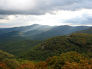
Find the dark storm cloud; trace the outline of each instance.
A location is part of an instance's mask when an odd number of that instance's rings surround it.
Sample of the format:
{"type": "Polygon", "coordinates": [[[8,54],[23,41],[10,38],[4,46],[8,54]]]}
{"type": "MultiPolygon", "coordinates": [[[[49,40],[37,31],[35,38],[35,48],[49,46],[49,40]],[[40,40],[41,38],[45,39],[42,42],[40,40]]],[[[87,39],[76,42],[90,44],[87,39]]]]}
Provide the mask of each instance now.
{"type": "Polygon", "coordinates": [[[38,15],[43,14],[54,11],[59,10],[76,10],[84,8],[87,9],[92,9],[92,5],[91,7],[92,3],[92,0],[4,0],[0,0],[0,14],[29,14],[38,15]],[[35,4],[34,6],[32,5],[31,5],[33,1],[34,1],[34,5],[35,4]],[[29,2],[26,2],[27,1],[29,2]],[[25,2],[27,3],[24,3],[25,2]]]}

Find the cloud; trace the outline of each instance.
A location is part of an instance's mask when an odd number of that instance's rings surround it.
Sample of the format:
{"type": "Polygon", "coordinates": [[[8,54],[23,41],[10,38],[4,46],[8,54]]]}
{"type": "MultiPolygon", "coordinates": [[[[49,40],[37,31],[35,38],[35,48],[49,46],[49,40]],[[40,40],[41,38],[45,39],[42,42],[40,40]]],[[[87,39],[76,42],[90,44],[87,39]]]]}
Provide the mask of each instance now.
{"type": "Polygon", "coordinates": [[[82,15],[81,17],[77,17],[64,21],[64,23],[74,25],[88,25],[92,26],[92,15],[82,15]]]}
{"type": "Polygon", "coordinates": [[[0,15],[0,20],[3,19],[7,19],[8,16],[6,15],[0,15]]]}
{"type": "Polygon", "coordinates": [[[0,15],[0,25],[4,24],[2,23],[6,24],[7,22],[7,26],[10,21],[14,21],[15,18],[16,20],[17,15],[0,15]]]}
{"type": "Polygon", "coordinates": [[[0,0],[0,14],[25,14],[38,15],[48,13],[50,13],[54,11],[63,10],[73,10],[71,11],[82,9],[83,8],[88,9],[92,9],[92,5],[91,7],[92,3],[92,0],[0,0]]]}
{"type": "Polygon", "coordinates": [[[0,27],[14,27],[23,26],[35,24],[50,25],[52,26],[57,25],[92,25],[91,21],[92,23],[92,9],[83,9],[79,10],[73,11],[68,11],[66,10],[65,12],[65,10],[53,12],[55,14],[47,13],[43,15],[0,15],[0,27]]]}

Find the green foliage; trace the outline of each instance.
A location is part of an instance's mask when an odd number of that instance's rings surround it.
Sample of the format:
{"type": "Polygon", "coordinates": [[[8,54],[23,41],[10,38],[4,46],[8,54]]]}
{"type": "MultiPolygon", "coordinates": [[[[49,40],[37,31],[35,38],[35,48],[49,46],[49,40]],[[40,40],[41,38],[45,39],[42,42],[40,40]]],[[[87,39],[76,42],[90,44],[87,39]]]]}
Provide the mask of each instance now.
{"type": "Polygon", "coordinates": [[[14,55],[8,53],[1,50],[0,51],[0,66],[1,68],[0,69],[15,69],[19,66],[19,62],[15,59],[14,55]]]}
{"type": "Polygon", "coordinates": [[[90,56],[91,58],[92,46],[92,35],[91,34],[87,34],[77,33],[75,34],[73,34],[69,36],[60,36],[49,39],[41,43],[34,47],[27,53],[22,57],[24,57],[31,60],[44,60],[49,57],[53,56],[57,56],[65,52],[74,51],[84,54],[84,55],[89,53],[91,54],[85,56],[90,56]]]}
{"type": "Polygon", "coordinates": [[[5,59],[3,62],[11,69],[15,69],[20,65],[18,61],[15,59],[5,59]]]}
{"type": "Polygon", "coordinates": [[[8,52],[13,54],[19,57],[20,56],[30,50],[32,47],[41,42],[42,41],[38,41],[26,40],[8,40],[8,41],[0,43],[0,49],[1,49],[8,52]]]}
{"type": "Polygon", "coordinates": [[[0,51],[0,61],[3,61],[5,59],[9,59],[14,58],[14,55],[8,53],[1,50],[0,51]]]}
{"type": "Polygon", "coordinates": [[[46,61],[48,65],[51,69],[60,69],[62,65],[63,67],[64,63],[60,57],[61,56],[54,56],[49,58],[46,60],[46,61]]]}
{"type": "Polygon", "coordinates": [[[74,51],[70,52],[69,52],[61,54],[60,58],[61,56],[61,60],[62,58],[64,62],[77,62],[78,63],[82,60],[86,60],[86,58],[82,55],[76,52],[72,52],[74,51]]]}
{"type": "Polygon", "coordinates": [[[61,69],[61,67],[63,67],[66,63],[67,62],[71,63],[74,62],[79,63],[83,60],[89,60],[82,55],[76,52],[71,51],[73,52],[68,52],[64,53],[59,56],[54,56],[47,59],[46,61],[51,68],[52,69],[61,69]]]}
{"type": "Polygon", "coordinates": [[[18,55],[19,57],[19,55],[20,53],[21,54],[20,56],[23,58],[27,59],[28,60],[24,60],[20,58],[18,59],[15,58],[14,55],[8,53],[0,50],[0,69],[92,69],[92,52],[91,54],[92,50],[92,36],[91,34],[75,33],[77,34],[73,34],[69,36],[60,36],[56,37],[46,40],[39,44],[38,45],[39,41],[35,42],[35,41],[26,40],[22,41],[18,41],[14,42],[12,41],[3,45],[6,46],[1,48],[3,49],[13,53],[18,55]],[[36,42],[37,44],[35,47],[36,42]],[[33,48],[31,47],[32,45],[33,47],[33,48]],[[9,50],[10,48],[10,51],[9,50]],[[22,56],[21,56],[22,55],[24,55],[22,56]]]}
{"type": "Polygon", "coordinates": [[[0,61],[0,69],[92,69],[92,59],[89,59],[84,56],[83,55],[78,53],[74,51],[72,51],[70,52],[62,53],[61,55],[57,56],[49,57],[47,60],[43,61],[36,62],[27,60],[19,60],[19,61],[15,59],[9,58],[4,58],[4,60],[2,61],[0,61]]]}

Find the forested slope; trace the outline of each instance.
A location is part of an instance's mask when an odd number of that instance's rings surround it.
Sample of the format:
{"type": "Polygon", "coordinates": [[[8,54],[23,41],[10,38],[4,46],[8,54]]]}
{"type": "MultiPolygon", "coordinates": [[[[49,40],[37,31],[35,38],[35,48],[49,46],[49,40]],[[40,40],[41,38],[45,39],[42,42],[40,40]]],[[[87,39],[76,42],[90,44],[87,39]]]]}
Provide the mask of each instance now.
{"type": "Polygon", "coordinates": [[[88,54],[85,56],[92,56],[91,53],[92,55],[91,51],[92,53],[92,35],[91,34],[87,34],[78,33],[74,34],[73,34],[69,36],[60,36],[49,39],[41,43],[34,47],[26,54],[23,56],[27,58],[27,59],[34,60],[43,60],[47,58],[48,57],[52,56],[56,56],[57,54],[57,56],[65,52],[74,51],[84,54],[88,54]]]}

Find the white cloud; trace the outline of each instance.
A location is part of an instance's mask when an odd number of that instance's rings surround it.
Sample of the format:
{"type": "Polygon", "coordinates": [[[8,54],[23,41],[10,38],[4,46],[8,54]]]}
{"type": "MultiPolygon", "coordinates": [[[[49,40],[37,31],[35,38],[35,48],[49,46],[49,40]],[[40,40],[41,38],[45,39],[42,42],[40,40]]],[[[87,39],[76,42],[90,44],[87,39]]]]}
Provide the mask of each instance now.
{"type": "Polygon", "coordinates": [[[8,15],[7,18],[3,19],[0,19],[0,25],[4,25],[2,26],[6,25],[5,26],[7,25],[7,27],[11,27],[22,26],[36,24],[49,25],[53,26],[54,25],[92,25],[91,20],[92,22],[92,10],[90,9],[81,9],[83,10],[73,11],[63,11],[65,10],[61,11],[63,10],[59,11],[61,10],[57,11],[53,11],[53,14],[47,13],[44,15],[8,15]]]}
{"type": "Polygon", "coordinates": [[[48,13],[58,10],[75,10],[84,9],[82,8],[87,9],[92,9],[92,8],[91,4],[92,6],[92,0],[0,0],[0,14],[31,14],[35,15],[48,13]]]}
{"type": "Polygon", "coordinates": [[[34,1],[36,0],[0,0],[0,9],[7,10],[15,11],[20,10],[25,10],[32,9],[34,7],[35,3],[34,1]]]}

